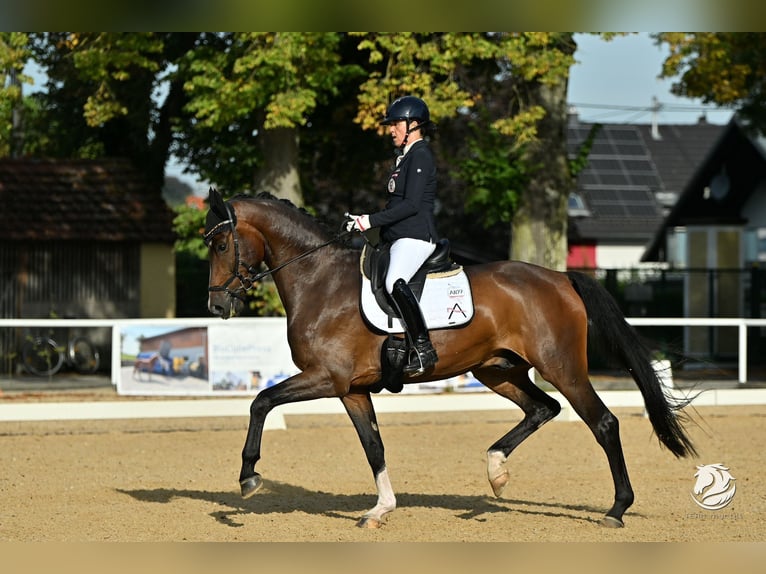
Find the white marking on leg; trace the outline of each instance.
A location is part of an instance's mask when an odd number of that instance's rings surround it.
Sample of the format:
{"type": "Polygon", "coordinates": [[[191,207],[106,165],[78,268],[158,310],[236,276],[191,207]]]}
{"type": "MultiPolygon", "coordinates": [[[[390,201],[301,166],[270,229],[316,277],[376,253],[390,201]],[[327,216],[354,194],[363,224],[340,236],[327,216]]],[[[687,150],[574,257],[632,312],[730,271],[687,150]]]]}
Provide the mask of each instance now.
{"type": "Polygon", "coordinates": [[[385,468],[375,477],[375,481],[378,495],[377,503],[375,507],[365,513],[364,518],[376,520],[382,522],[383,516],[396,508],[396,500],[387,471],[385,468]]]}
{"type": "Polygon", "coordinates": [[[487,471],[488,479],[493,490],[494,496],[499,497],[505,487],[510,479],[509,471],[503,467],[508,458],[500,451],[487,451],[487,471]]]}

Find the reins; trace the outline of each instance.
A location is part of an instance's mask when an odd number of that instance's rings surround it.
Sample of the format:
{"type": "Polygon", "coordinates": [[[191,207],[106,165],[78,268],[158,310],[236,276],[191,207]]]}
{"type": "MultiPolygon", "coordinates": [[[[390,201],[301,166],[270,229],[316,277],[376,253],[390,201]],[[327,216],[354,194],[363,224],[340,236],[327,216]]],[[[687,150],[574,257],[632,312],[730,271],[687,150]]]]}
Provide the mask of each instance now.
{"type": "Polygon", "coordinates": [[[347,231],[340,232],[330,239],[304,252],[273,268],[252,275],[255,271],[254,266],[247,264],[240,259],[239,240],[236,231],[236,221],[229,204],[225,203],[228,219],[220,222],[204,235],[203,240],[209,246],[213,237],[224,230],[227,224],[232,234],[235,254],[235,267],[230,276],[222,286],[209,286],[207,291],[212,292],[224,291],[227,295],[244,300],[240,292],[249,290],[255,283],[293,263],[302,259],[322,248],[340,240],[351,232],[347,231]],[[228,287],[234,279],[238,279],[241,286],[233,291],[228,287]],[[249,275],[245,276],[238,270],[243,266],[249,275]]]}

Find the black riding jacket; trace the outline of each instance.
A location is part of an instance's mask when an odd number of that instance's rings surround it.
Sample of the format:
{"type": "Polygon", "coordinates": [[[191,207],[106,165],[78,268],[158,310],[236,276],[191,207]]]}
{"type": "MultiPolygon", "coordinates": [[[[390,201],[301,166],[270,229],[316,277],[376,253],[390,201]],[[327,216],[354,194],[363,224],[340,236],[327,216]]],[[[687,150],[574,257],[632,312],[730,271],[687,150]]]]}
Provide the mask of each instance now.
{"type": "Polygon", "coordinates": [[[389,198],[384,209],[369,216],[371,227],[380,227],[381,239],[388,244],[396,240],[405,237],[435,242],[439,239],[436,229],[434,214],[434,203],[437,185],[435,160],[427,143],[422,139],[413,144],[390,175],[387,187],[389,198]]]}

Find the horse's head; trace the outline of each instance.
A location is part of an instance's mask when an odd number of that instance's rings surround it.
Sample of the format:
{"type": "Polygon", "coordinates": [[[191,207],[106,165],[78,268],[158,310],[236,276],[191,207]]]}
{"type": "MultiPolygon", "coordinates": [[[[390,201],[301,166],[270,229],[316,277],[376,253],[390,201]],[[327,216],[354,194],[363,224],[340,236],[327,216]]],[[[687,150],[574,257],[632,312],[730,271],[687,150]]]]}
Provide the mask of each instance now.
{"type": "Polygon", "coordinates": [[[246,291],[253,286],[253,276],[263,259],[265,247],[261,235],[253,228],[241,224],[239,230],[237,214],[233,205],[224,201],[216,189],[210,188],[209,197],[210,208],[207,214],[204,239],[209,249],[209,259],[210,267],[208,308],[212,313],[225,319],[239,314],[244,308],[246,291]]]}
{"type": "Polygon", "coordinates": [[[700,494],[707,488],[713,486],[710,491],[713,493],[721,492],[727,489],[731,481],[734,480],[728,468],[719,463],[700,466],[697,466],[697,471],[694,476],[697,478],[693,491],[696,494],[700,494]]]}

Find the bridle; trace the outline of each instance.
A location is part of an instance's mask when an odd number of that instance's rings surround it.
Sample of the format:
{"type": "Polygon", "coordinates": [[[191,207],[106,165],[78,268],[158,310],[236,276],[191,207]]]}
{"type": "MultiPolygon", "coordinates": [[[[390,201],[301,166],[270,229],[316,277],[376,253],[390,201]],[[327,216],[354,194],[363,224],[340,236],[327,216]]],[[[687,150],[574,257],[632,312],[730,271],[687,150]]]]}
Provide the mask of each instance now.
{"type": "Polygon", "coordinates": [[[305,257],[320,249],[340,240],[351,232],[345,231],[339,233],[329,240],[273,268],[256,273],[257,268],[244,262],[240,257],[239,240],[236,230],[236,220],[229,203],[224,203],[228,218],[218,223],[203,236],[205,246],[210,247],[214,236],[227,230],[231,232],[234,246],[235,264],[230,276],[222,285],[208,287],[208,292],[223,292],[231,298],[237,298],[244,302],[245,300],[244,293],[252,288],[256,282],[305,257]],[[229,289],[229,285],[236,279],[240,281],[240,286],[233,290],[229,289]],[[243,267],[247,275],[239,271],[243,267]]]}

